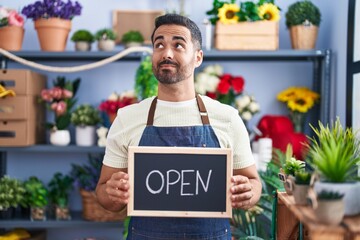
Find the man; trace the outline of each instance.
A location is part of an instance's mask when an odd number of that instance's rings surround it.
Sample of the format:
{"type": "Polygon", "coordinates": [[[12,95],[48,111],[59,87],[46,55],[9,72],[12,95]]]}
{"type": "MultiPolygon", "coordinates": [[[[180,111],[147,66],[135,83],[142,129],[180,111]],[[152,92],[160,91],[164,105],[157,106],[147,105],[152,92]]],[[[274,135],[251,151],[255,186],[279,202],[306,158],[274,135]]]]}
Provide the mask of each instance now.
{"type": "MultiPolygon", "coordinates": [[[[247,209],[255,205],[261,194],[261,184],[256,170],[251,152],[247,130],[235,109],[204,96],[196,95],[194,87],[194,69],[200,66],[203,60],[203,52],[201,48],[201,34],[196,24],[186,17],[174,14],[167,14],[156,19],[152,40],[154,52],[152,56],[153,72],[159,82],[157,98],[148,98],[139,103],[119,110],[118,116],[111,127],[107,139],[107,145],[101,174],[96,191],[99,202],[107,209],[113,211],[119,211],[127,206],[129,195],[129,187],[127,169],[127,152],[128,146],[178,146],[201,147],[220,147],[233,149],[234,170],[232,179],[231,196],[232,207],[236,208],[247,209]],[[198,109],[200,105],[205,105],[204,109],[198,109]]],[[[218,218],[181,218],[131,217],[128,239],[231,239],[229,220],[218,218]]]]}

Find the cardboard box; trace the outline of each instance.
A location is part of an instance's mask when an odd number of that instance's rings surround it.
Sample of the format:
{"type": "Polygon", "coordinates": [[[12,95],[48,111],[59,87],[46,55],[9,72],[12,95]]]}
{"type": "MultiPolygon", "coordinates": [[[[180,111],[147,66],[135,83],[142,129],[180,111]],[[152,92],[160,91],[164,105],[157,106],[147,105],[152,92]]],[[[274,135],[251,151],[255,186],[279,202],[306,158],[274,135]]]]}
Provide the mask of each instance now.
{"type": "Polygon", "coordinates": [[[0,98],[0,120],[22,120],[33,119],[38,118],[39,113],[44,116],[45,105],[38,103],[38,97],[34,96],[17,96],[13,97],[0,98]]]}
{"type": "Polygon", "coordinates": [[[121,39],[123,34],[131,30],[137,30],[143,35],[144,39],[144,44],[151,44],[151,36],[154,29],[154,24],[155,18],[164,14],[165,12],[162,10],[113,10],[113,30],[117,33],[116,43],[121,43],[121,39]]]}
{"type": "Polygon", "coordinates": [[[216,23],[215,34],[215,48],[219,50],[274,50],[278,49],[279,43],[279,26],[278,22],[270,21],[256,21],[254,22],[241,22],[234,24],[223,24],[219,22],[216,23]]]}
{"type": "Polygon", "coordinates": [[[10,69],[5,72],[0,71],[0,82],[6,89],[10,89],[14,90],[17,96],[22,95],[39,95],[42,89],[46,88],[46,77],[43,75],[29,70],[23,69],[10,69]]]}

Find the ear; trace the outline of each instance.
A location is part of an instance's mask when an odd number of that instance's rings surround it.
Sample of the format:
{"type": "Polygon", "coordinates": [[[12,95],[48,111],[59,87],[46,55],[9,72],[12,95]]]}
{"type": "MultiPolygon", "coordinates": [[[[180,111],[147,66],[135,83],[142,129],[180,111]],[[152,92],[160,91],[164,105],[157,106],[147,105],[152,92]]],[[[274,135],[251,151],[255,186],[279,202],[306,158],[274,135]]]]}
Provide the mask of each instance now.
{"type": "Polygon", "coordinates": [[[195,68],[199,67],[202,63],[203,61],[203,51],[201,50],[197,50],[195,53],[195,68]]]}

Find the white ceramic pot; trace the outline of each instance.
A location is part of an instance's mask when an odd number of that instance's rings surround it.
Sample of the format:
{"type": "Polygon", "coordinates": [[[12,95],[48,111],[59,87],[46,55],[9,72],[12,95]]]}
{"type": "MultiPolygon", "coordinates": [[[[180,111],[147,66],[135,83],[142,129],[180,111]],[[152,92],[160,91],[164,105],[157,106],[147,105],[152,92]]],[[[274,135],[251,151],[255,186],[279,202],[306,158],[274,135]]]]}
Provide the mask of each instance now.
{"type": "Polygon", "coordinates": [[[360,212],[360,182],[348,183],[339,183],[319,182],[315,182],[314,186],[314,190],[315,190],[317,194],[323,190],[330,191],[335,191],[344,194],[343,200],[344,200],[345,209],[344,212],[346,216],[350,216],[359,214],[360,212]]]}
{"type": "Polygon", "coordinates": [[[51,131],[50,134],[50,143],[54,145],[61,146],[65,146],[69,145],[70,141],[70,134],[69,130],[57,130],[55,131],[51,131]]]}
{"type": "Polygon", "coordinates": [[[344,216],[344,203],[343,199],[339,199],[335,200],[317,200],[317,206],[314,210],[316,216],[319,221],[324,224],[337,225],[341,222],[344,216]]]}
{"type": "Polygon", "coordinates": [[[102,51],[110,51],[114,49],[115,45],[115,41],[111,40],[99,40],[98,43],[98,49],[102,51]]]}
{"type": "Polygon", "coordinates": [[[129,42],[125,44],[126,49],[127,48],[134,47],[138,47],[142,45],[142,43],[138,42],[129,42]]]}
{"type": "Polygon", "coordinates": [[[95,126],[76,126],[75,133],[75,135],[76,145],[81,146],[93,146],[95,143],[95,130],[96,130],[95,126]]]}
{"type": "Polygon", "coordinates": [[[75,50],[78,51],[90,51],[91,49],[91,43],[84,41],[79,41],[75,42],[75,50]]]}

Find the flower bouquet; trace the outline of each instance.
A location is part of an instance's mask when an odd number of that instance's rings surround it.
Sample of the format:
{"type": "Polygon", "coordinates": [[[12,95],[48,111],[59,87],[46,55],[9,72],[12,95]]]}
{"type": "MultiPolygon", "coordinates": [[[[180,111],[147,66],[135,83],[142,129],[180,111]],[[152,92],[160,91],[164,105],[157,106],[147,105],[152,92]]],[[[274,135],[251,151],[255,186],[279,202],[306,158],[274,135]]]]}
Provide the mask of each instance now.
{"type": "Polygon", "coordinates": [[[254,115],[260,111],[260,106],[258,102],[256,100],[254,96],[243,93],[242,95],[238,96],[235,100],[235,106],[239,112],[240,115],[244,122],[247,122],[251,120],[254,115]]]}
{"type": "Polygon", "coordinates": [[[99,109],[107,114],[111,123],[113,122],[116,116],[117,112],[117,110],[121,108],[132,104],[138,102],[138,100],[133,90],[129,91],[126,91],[121,94],[120,95],[115,92],[111,94],[107,100],[102,102],[99,107],[99,109]]]}
{"type": "Polygon", "coordinates": [[[41,92],[41,97],[40,101],[43,103],[46,103],[48,109],[54,112],[55,117],[54,118],[54,122],[47,123],[47,128],[54,130],[63,130],[68,128],[70,124],[71,116],[71,108],[75,105],[76,101],[75,96],[79,86],[80,82],[80,78],[73,80],[75,81],[66,80],[65,77],[58,77],[54,82],[53,87],[49,89],[43,89],[41,92]]]}
{"type": "Polygon", "coordinates": [[[319,100],[320,96],[319,94],[305,87],[291,87],[286,89],[278,94],[277,98],[280,102],[284,102],[290,111],[290,118],[294,126],[295,132],[303,132],[303,129],[306,118],[307,113],[314,105],[319,100]]]}
{"type": "Polygon", "coordinates": [[[206,95],[223,103],[233,106],[235,103],[235,98],[243,92],[244,88],[245,80],[240,76],[233,76],[229,74],[224,74],[223,69],[220,65],[214,64],[216,65],[210,65],[204,68],[204,70],[196,75],[195,82],[195,89],[199,94],[206,95]]]}
{"type": "Polygon", "coordinates": [[[33,19],[35,28],[37,30],[38,36],[40,43],[41,49],[45,51],[64,51],[67,41],[68,35],[71,29],[71,21],[75,16],[79,16],[81,13],[82,7],[76,0],[74,3],[69,0],[67,2],[60,0],[42,0],[26,6],[22,9],[22,13],[28,18],[33,19]]]}
{"type": "Polygon", "coordinates": [[[0,48],[10,51],[17,51],[21,50],[24,34],[24,19],[16,10],[10,9],[4,7],[0,7],[0,48]]]}

